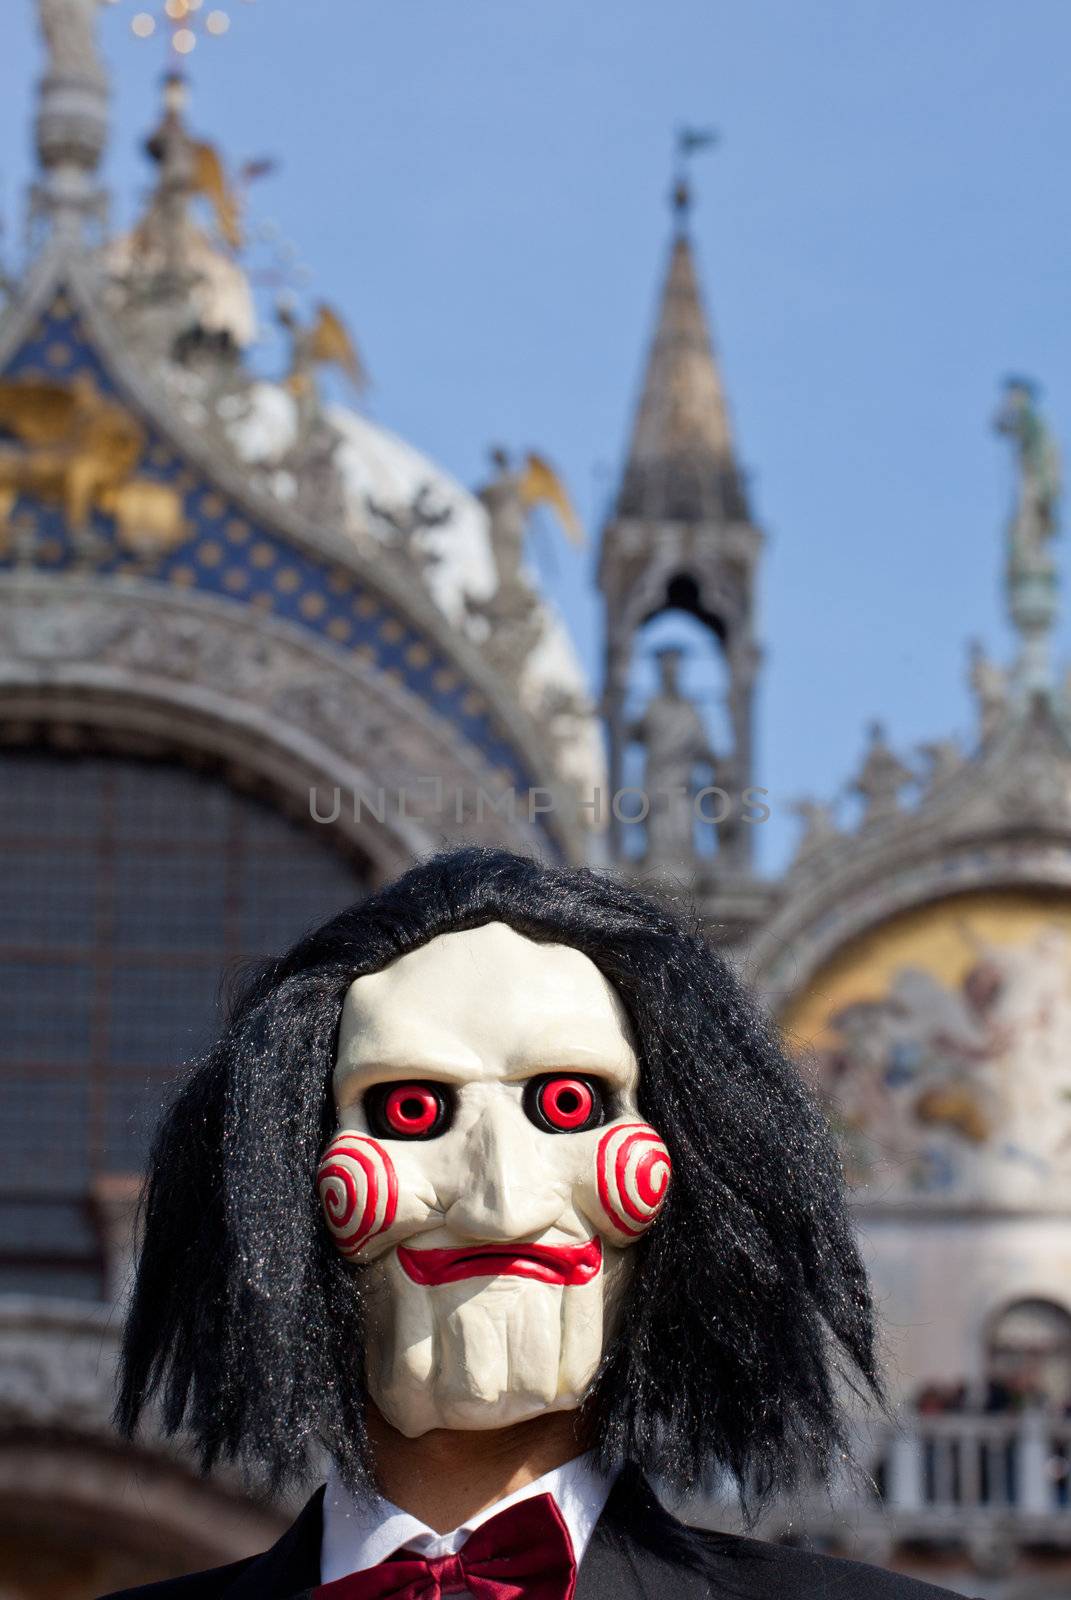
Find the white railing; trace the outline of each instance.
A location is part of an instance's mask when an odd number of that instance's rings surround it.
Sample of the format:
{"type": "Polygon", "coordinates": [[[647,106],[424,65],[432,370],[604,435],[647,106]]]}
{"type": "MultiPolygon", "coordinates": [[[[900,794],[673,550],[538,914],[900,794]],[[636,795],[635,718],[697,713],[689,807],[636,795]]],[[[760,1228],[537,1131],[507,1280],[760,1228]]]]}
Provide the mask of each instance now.
{"type": "Polygon", "coordinates": [[[891,1514],[929,1512],[1013,1515],[1022,1518],[1063,1517],[1071,1525],[1071,1418],[1050,1415],[1041,1408],[1006,1414],[913,1414],[904,1418],[900,1430],[889,1430],[870,1467],[876,1486],[875,1496],[891,1514]]]}
{"type": "Polygon", "coordinates": [[[940,1510],[1010,1510],[1029,1517],[1071,1512],[1071,1421],[1033,1410],[1007,1416],[914,1416],[909,1427],[889,1439],[884,1453],[884,1500],[890,1510],[918,1510],[925,1506],[940,1510]]]}
{"type": "MultiPolygon", "coordinates": [[[[885,1552],[903,1541],[952,1542],[985,1547],[992,1540],[1011,1548],[1031,1544],[1056,1545],[1071,1551],[1071,1418],[1036,1410],[992,1415],[965,1413],[931,1415],[905,1410],[896,1424],[878,1423],[859,1428],[855,1449],[855,1466],[836,1477],[829,1486],[803,1488],[790,1500],[766,1508],[755,1530],[767,1538],[791,1533],[856,1551],[885,1552]]],[[[709,1500],[688,1503],[690,1520],[730,1529],[739,1523],[734,1496],[728,1491],[709,1500]]]]}

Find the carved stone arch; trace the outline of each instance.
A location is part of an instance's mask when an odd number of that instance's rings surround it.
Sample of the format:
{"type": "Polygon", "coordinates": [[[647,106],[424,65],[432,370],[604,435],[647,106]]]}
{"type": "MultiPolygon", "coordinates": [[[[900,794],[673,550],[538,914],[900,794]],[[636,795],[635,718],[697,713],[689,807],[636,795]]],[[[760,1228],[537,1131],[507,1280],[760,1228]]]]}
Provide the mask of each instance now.
{"type": "Polygon", "coordinates": [[[0,1296],[0,1595],[18,1597],[41,1594],[43,1579],[53,1580],[47,1592],[91,1594],[243,1558],[269,1546],[286,1524],[284,1512],[254,1503],[232,1475],[217,1473],[212,1480],[201,1480],[183,1447],[160,1439],[149,1423],[144,1439],[133,1445],[121,1444],[110,1426],[120,1323],[112,1307],[42,1297],[0,1296]]]}
{"type": "Polygon", "coordinates": [[[852,861],[839,871],[835,862],[825,861],[790,895],[742,955],[747,974],[772,1010],[779,1011],[792,996],[799,993],[838,950],[893,916],[966,892],[1011,888],[1036,890],[1043,895],[1071,889],[1071,841],[1064,838],[997,837],[947,843],[943,849],[880,851],[867,860],[852,861]]]}
{"type": "Polygon", "coordinates": [[[67,1430],[14,1429],[0,1433],[0,1594],[20,1599],[43,1592],[38,1586],[45,1577],[55,1586],[47,1592],[69,1593],[75,1580],[93,1585],[76,1591],[95,1594],[225,1564],[260,1552],[274,1542],[285,1524],[283,1518],[266,1512],[233,1486],[199,1478],[190,1464],[148,1449],[134,1449],[67,1430]]]}
{"type": "MultiPolygon", "coordinates": [[[[245,558],[234,557],[236,585],[232,591],[204,579],[220,565],[211,528],[206,527],[213,561],[198,565],[204,542],[196,525],[179,549],[181,573],[166,572],[160,562],[118,564],[97,581],[165,608],[175,601],[168,583],[180,584],[183,597],[210,601],[226,593],[223,607],[258,625],[248,633],[269,634],[274,624],[314,648],[325,663],[350,665],[360,648],[379,664],[355,675],[380,692],[391,677],[406,712],[388,717],[389,727],[425,716],[472,774],[498,764],[498,786],[515,785],[538,823],[507,827],[509,840],[579,861],[587,857],[586,833],[560,769],[555,742],[486,662],[476,644],[448,618],[421,585],[375,541],[315,520],[252,483],[250,473],[208,428],[198,426],[144,365],[133,359],[119,327],[102,302],[96,271],[61,244],[44,252],[0,322],[0,369],[16,377],[35,374],[39,357],[34,345],[54,310],[77,347],[77,368],[114,390],[120,402],[155,433],[159,450],[218,505],[209,515],[217,521],[228,509],[271,547],[277,560],[298,563],[310,590],[301,597],[319,609],[302,611],[303,622],[284,623],[256,608],[267,592],[255,593],[245,558]],[[351,594],[355,618],[330,615],[329,595],[351,594]],[[329,638],[354,643],[350,654],[325,644],[329,638]]],[[[0,601],[15,597],[30,564],[41,565],[36,547],[18,555],[21,572],[0,574],[0,601]]],[[[436,813],[429,833],[434,843],[458,836],[461,826],[451,815],[436,813]]],[[[63,585],[70,594],[79,590],[78,561],[68,563],[69,550],[61,549],[63,585]]],[[[484,815],[485,828],[467,829],[463,837],[497,838],[502,831],[484,815]]]]}
{"type": "Polygon", "coordinates": [[[465,747],[428,707],[362,662],[338,655],[287,624],[193,595],[178,596],[99,581],[21,577],[0,580],[12,603],[0,610],[0,720],[15,732],[45,726],[87,731],[115,747],[196,751],[228,768],[253,774],[275,794],[283,808],[311,820],[313,803],[318,820],[339,812],[331,827],[344,845],[367,861],[374,882],[388,879],[415,859],[449,842],[474,839],[531,850],[539,841],[519,799],[514,815],[477,804],[479,791],[493,798],[503,785],[474,746],[465,747]]]}
{"type": "MultiPolygon", "coordinates": [[[[1030,1356],[1029,1322],[1036,1325],[1038,1347],[1034,1353],[1040,1366],[1059,1367],[1060,1376],[1048,1398],[1063,1406],[1071,1395],[1071,1299],[1067,1285],[1055,1270],[1040,1276],[1036,1271],[1020,1281],[1004,1284],[1000,1299],[980,1320],[976,1335],[980,1371],[988,1370],[992,1375],[1011,1377],[1016,1352],[1026,1362],[1030,1356]]],[[[1052,1375],[1038,1372],[1039,1380],[1052,1375]]]]}

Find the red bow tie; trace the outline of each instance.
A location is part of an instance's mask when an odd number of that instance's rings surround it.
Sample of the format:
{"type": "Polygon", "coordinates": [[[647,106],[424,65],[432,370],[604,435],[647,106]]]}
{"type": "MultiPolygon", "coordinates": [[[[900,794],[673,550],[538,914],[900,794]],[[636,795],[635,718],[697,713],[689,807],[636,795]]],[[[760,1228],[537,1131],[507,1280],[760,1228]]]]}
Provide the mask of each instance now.
{"type": "Polygon", "coordinates": [[[570,1535],[550,1492],[522,1500],[487,1520],[474,1531],[457,1554],[430,1558],[401,1550],[378,1565],[314,1589],[311,1600],[439,1600],[457,1590],[467,1590],[475,1600],[573,1600],[576,1578],[576,1565],[570,1535]]]}

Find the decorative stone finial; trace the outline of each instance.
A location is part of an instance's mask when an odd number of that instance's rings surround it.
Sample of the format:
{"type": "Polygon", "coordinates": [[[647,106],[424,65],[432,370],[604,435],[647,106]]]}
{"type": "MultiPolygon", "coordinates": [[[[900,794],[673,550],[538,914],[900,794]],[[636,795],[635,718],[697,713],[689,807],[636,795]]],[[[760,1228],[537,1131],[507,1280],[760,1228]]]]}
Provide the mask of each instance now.
{"type": "Polygon", "coordinates": [[[1017,471],[1017,496],[1007,528],[1006,594],[1009,616],[1022,644],[1014,672],[1015,699],[1021,703],[1038,693],[1048,695],[1053,687],[1048,643],[1057,614],[1057,574],[1050,543],[1058,531],[1061,472],[1059,449],[1037,406],[1038,387],[1031,379],[1010,376],[1005,383],[1003,401],[994,420],[995,431],[1013,440],[1017,471]]]}
{"type": "Polygon", "coordinates": [[[927,797],[943,787],[946,782],[960,770],[964,763],[963,754],[954,738],[947,738],[919,743],[915,748],[925,764],[925,792],[927,797]]]}
{"type": "Polygon", "coordinates": [[[106,73],[96,47],[96,13],[101,0],[37,0],[41,32],[48,56],[45,74],[40,84],[35,136],[41,176],[31,190],[29,217],[31,234],[45,231],[48,236],[78,247],[85,241],[87,225],[103,228],[106,196],[96,180],[108,133],[108,90],[106,73]]]}
{"type": "Polygon", "coordinates": [[[968,646],[968,682],[976,707],[980,744],[985,748],[1003,724],[1008,710],[1009,691],[1006,671],[989,658],[980,640],[973,639],[968,646]]]}
{"type": "Polygon", "coordinates": [[[833,803],[818,801],[808,795],[789,801],[788,810],[798,818],[802,825],[792,862],[793,867],[801,866],[823,851],[828,844],[842,836],[836,820],[835,808],[833,803]]]}
{"type": "Polygon", "coordinates": [[[875,720],[870,726],[868,732],[869,745],[862,766],[850,786],[851,791],[859,795],[865,804],[861,824],[865,827],[894,818],[901,811],[900,792],[916,778],[911,769],[899,760],[888,745],[883,725],[875,720]]]}

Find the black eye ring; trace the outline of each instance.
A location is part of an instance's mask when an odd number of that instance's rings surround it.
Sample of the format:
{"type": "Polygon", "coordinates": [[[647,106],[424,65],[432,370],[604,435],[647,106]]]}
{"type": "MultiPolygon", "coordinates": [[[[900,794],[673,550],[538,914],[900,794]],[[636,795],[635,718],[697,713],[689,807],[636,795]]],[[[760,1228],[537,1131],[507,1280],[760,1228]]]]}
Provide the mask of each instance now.
{"type": "Polygon", "coordinates": [[[446,1131],[453,1119],[454,1104],[452,1096],[443,1084],[421,1080],[404,1080],[371,1086],[364,1094],[363,1104],[370,1131],[378,1138],[409,1141],[428,1140],[438,1137],[446,1131]]]}
{"type": "Polygon", "coordinates": [[[605,1086],[599,1079],[582,1074],[562,1071],[544,1074],[528,1080],[524,1086],[523,1104],[525,1112],[531,1122],[542,1131],[556,1135],[581,1132],[599,1126],[607,1120],[607,1095],[605,1086]]]}

